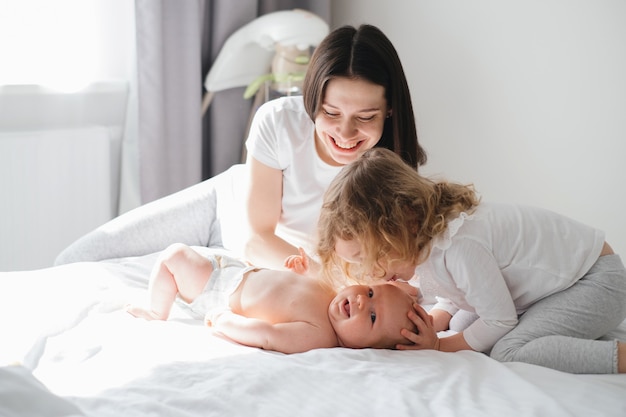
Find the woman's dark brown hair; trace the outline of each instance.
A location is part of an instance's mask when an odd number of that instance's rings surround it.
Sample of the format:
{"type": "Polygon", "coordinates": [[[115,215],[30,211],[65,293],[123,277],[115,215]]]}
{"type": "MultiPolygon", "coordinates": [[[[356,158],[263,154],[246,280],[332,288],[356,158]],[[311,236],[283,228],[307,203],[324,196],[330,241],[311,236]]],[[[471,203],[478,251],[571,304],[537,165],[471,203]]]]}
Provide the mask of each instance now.
{"type": "Polygon", "coordinates": [[[333,31],[318,45],[312,56],[305,78],[303,88],[304,105],[310,118],[314,121],[320,110],[328,81],[337,77],[365,80],[384,87],[387,103],[392,110],[392,115],[386,119],[382,136],[376,146],[389,149],[401,156],[406,163],[416,168],[426,162],[427,156],[418,141],[414,114],[408,84],[398,55],[393,45],[383,32],[374,26],[365,24],[358,27],[344,26],[333,31]]]}

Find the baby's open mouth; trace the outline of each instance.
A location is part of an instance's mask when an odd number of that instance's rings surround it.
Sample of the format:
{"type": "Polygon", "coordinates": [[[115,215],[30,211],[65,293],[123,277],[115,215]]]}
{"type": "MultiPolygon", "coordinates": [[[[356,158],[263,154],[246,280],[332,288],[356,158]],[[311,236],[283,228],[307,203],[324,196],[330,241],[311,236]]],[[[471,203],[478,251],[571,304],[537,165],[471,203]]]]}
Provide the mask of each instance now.
{"type": "Polygon", "coordinates": [[[347,316],[350,317],[350,304],[348,299],[346,299],[343,305],[343,308],[347,316]]]}

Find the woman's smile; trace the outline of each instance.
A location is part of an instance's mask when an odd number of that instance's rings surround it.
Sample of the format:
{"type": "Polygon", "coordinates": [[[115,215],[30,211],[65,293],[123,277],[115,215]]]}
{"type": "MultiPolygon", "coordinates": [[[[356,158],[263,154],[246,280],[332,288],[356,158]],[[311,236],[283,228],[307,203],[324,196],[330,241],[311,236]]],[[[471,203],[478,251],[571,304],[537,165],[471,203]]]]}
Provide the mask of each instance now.
{"type": "Polygon", "coordinates": [[[338,166],[347,164],[358,158],[362,153],[376,145],[382,136],[385,120],[388,110],[384,87],[361,79],[354,79],[343,77],[338,77],[330,80],[327,85],[322,105],[315,119],[316,139],[316,148],[321,158],[328,164],[338,166]]]}
{"type": "Polygon", "coordinates": [[[329,137],[335,146],[340,150],[353,150],[361,145],[364,141],[360,141],[342,142],[338,140],[334,137],[329,135],[329,137]]]}

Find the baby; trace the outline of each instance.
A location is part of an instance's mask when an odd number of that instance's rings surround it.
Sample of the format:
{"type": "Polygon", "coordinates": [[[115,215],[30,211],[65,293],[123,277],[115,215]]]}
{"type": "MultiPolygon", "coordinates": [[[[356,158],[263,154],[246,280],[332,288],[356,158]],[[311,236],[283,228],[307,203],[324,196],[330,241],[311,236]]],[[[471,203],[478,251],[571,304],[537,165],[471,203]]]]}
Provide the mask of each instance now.
{"type": "Polygon", "coordinates": [[[302,352],[317,348],[341,347],[356,348],[394,348],[398,345],[410,343],[400,334],[403,328],[416,329],[407,314],[415,301],[408,293],[393,282],[370,285],[351,285],[337,292],[316,279],[290,271],[259,269],[232,258],[217,255],[205,257],[186,245],[174,244],[165,250],[151,274],[149,287],[150,307],[128,306],[127,311],[136,317],[152,320],[166,320],[177,296],[189,305],[192,311],[201,317],[220,334],[240,344],[287,353],[302,352]]]}

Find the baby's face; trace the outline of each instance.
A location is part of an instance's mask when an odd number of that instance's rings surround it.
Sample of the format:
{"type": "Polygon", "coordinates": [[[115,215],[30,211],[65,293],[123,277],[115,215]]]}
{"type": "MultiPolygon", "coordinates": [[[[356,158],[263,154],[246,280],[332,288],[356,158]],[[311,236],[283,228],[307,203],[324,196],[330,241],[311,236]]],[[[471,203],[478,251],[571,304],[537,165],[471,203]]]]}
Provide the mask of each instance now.
{"type": "Polygon", "coordinates": [[[393,348],[396,344],[409,342],[400,335],[401,328],[411,329],[413,325],[407,316],[408,311],[412,309],[413,299],[403,290],[393,283],[382,283],[375,285],[355,285],[347,287],[340,291],[329,305],[328,314],[341,346],[352,348],[393,348]]]}

